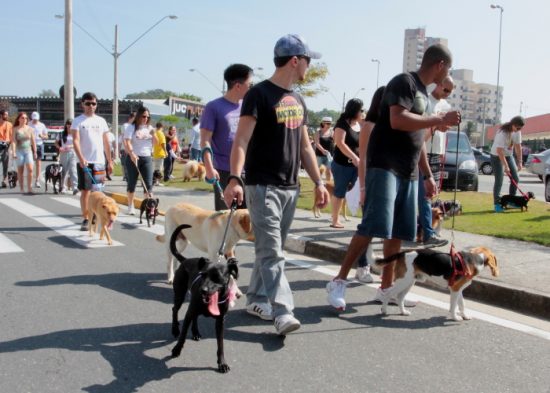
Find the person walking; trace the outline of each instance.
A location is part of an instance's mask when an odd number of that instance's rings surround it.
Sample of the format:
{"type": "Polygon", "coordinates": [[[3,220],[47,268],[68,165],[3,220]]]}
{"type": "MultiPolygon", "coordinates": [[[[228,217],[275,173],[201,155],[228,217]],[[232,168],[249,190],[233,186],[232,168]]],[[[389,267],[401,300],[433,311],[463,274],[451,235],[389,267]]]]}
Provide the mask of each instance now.
{"type": "Polygon", "coordinates": [[[166,144],[167,156],[164,161],[164,182],[168,181],[175,178],[172,174],[174,168],[174,164],[176,160],[179,156],[180,150],[177,134],[177,130],[175,126],[170,126],[167,134],[166,135],[166,144]]]}
{"type": "Polygon", "coordinates": [[[255,234],[255,261],[247,293],[247,312],[266,320],[273,320],[277,334],[284,335],[300,328],[300,322],[293,314],[294,300],[285,272],[285,261],[283,246],[292,222],[299,193],[298,173],[301,163],[315,184],[315,199],[318,207],[324,207],[328,200],[328,193],[321,179],[314,153],[307,134],[307,110],[303,98],[292,90],[295,83],[304,79],[311,60],[320,58],[320,54],[310,50],[303,38],[298,35],[286,35],[278,40],[274,49],[274,61],[276,69],[271,78],[263,81],[251,88],[244,98],[237,132],[232,146],[230,173],[224,195],[226,204],[230,206],[235,198],[240,205],[246,190],[246,200],[255,234]],[[244,182],[241,176],[244,168],[246,175],[244,182]]]}
{"type": "Polygon", "coordinates": [[[74,150],[79,161],[77,168],[78,188],[81,192],[80,197],[80,201],[81,211],[83,219],[80,230],[85,231],[89,230],[88,214],[90,193],[92,189],[93,183],[90,178],[95,176],[96,173],[106,172],[107,173],[112,172],[112,160],[108,137],[109,128],[105,119],[95,114],[97,107],[97,96],[91,92],[85,92],[81,98],[81,105],[84,113],[75,118],[71,125],[71,131],[74,150]]]}
{"type": "MultiPolygon", "coordinates": [[[[368,145],[363,216],[336,277],[327,284],[328,303],[337,309],[344,310],[346,306],[345,297],[346,281],[350,268],[360,255],[365,252],[373,237],[383,238],[383,253],[386,258],[399,252],[402,240],[413,241],[416,234],[417,173],[419,164],[424,175],[423,179],[427,196],[431,197],[435,192],[436,186],[427,160],[424,141],[424,129],[436,126],[452,126],[460,123],[460,114],[456,111],[450,111],[443,115],[424,116],[428,100],[426,86],[432,83],[441,83],[448,74],[452,63],[451,53],[445,46],[437,44],[429,47],[424,54],[420,68],[417,72],[403,73],[393,78],[386,87],[380,109],[380,115],[372,131],[368,145]]],[[[387,296],[393,283],[394,262],[383,269],[381,286],[377,292],[377,298],[387,296]]]]}
{"type": "Polygon", "coordinates": [[[32,187],[33,171],[33,161],[36,160],[37,152],[34,129],[28,125],[28,115],[24,112],[19,112],[14,123],[11,145],[13,157],[16,161],[20,189],[21,193],[24,193],[24,170],[27,169],[27,195],[33,195],[32,187]]]}
{"type": "Polygon", "coordinates": [[[123,181],[127,181],[126,156],[127,156],[125,147],[124,136],[127,129],[134,121],[136,116],[136,112],[131,112],[128,116],[126,122],[122,126],[122,131],[120,134],[118,144],[119,148],[119,152],[122,170],[123,170],[123,181]]]}
{"type": "MultiPolygon", "coordinates": [[[[152,157],[153,159],[153,171],[157,171],[161,172],[165,159],[168,155],[166,148],[166,139],[162,123],[157,121],[155,132],[156,140],[153,147],[152,157]]],[[[162,186],[158,179],[154,179],[154,186],[162,186]]]]}
{"type": "Polygon", "coordinates": [[[72,120],[68,119],[65,123],[63,131],[58,137],[55,143],[59,151],[59,161],[62,167],[62,171],[60,185],[60,193],[65,193],[65,180],[68,174],[73,188],[73,196],[78,193],[77,183],[78,185],[77,164],[77,157],[74,150],[73,137],[70,132],[72,120]]]}
{"type": "Polygon", "coordinates": [[[12,139],[13,129],[13,125],[8,120],[9,114],[7,110],[0,110],[0,165],[2,165],[2,180],[1,187],[6,189],[7,185],[7,179],[10,155],[10,146],[12,139]]]}
{"type": "MultiPolygon", "coordinates": [[[[436,127],[431,129],[426,129],[425,140],[426,138],[425,146],[427,157],[435,183],[437,187],[436,194],[438,194],[440,185],[442,168],[442,161],[444,157],[446,146],[446,129],[436,127]]],[[[426,192],[423,181],[418,181],[418,200],[419,212],[418,223],[422,230],[423,237],[422,241],[425,246],[440,247],[448,244],[448,240],[439,237],[432,226],[432,209],[431,198],[426,197],[426,192]]],[[[428,114],[439,114],[443,115],[451,109],[451,105],[445,100],[449,96],[454,88],[454,83],[452,77],[448,76],[439,84],[438,84],[429,97],[428,114]]]]}
{"type": "Polygon", "coordinates": [[[325,179],[328,183],[332,180],[331,163],[332,165],[334,150],[334,142],[332,124],[333,119],[329,116],[326,116],[321,119],[320,127],[317,131],[314,136],[315,151],[317,162],[320,168],[322,164],[325,168],[325,179]]]}
{"type": "Polygon", "coordinates": [[[494,182],[493,192],[494,208],[495,212],[503,212],[504,208],[500,204],[500,194],[503,182],[504,173],[516,182],[510,182],[509,191],[509,195],[515,195],[517,191],[517,185],[519,181],[519,172],[523,168],[521,145],[522,139],[521,134],[521,130],[525,124],[524,118],[520,116],[515,116],[510,121],[503,124],[496,134],[491,149],[491,163],[493,168],[494,182]],[[517,165],[512,152],[514,151],[518,161],[517,165]]]}
{"type": "MultiPolygon", "coordinates": [[[[200,120],[201,130],[200,136],[202,156],[206,172],[206,178],[219,181],[220,188],[214,185],[214,205],[216,211],[228,209],[225,204],[221,190],[225,189],[230,172],[230,158],[231,150],[239,122],[242,100],[252,85],[253,70],[249,66],[241,64],[231,64],[224,72],[224,79],[227,85],[227,90],[224,95],[206,104],[200,120]]],[[[244,202],[241,207],[247,208],[244,202]]]]}
{"type": "Polygon", "coordinates": [[[132,125],[128,127],[124,136],[126,146],[127,158],[127,173],[128,177],[127,184],[128,215],[135,215],[134,199],[138,176],[141,176],[144,187],[144,191],[146,195],[152,196],[153,180],[153,171],[152,152],[154,144],[158,143],[154,129],[150,124],[150,111],[145,107],[139,107],[136,113],[136,117],[132,125]]]}
{"type": "Polygon", "coordinates": [[[190,131],[190,143],[189,147],[190,153],[190,159],[192,160],[201,161],[201,135],[200,126],[198,118],[194,117],[192,120],[192,127],[190,131]]]}
{"type": "Polygon", "coordinates": [[[339,214],[347,191],[352,189],[357,179],[358,174],[357,169],[359,162],[358,152],[359,144],[359,133],[361,129],[360,123],[363,110],[363,101],[357,98],[353,98],[347,102],[345,109],[338,119],[334,128],[334,158],[332,162],[331,168],[334,179],[334,191],[331,199],[332,211],[332,222],[330,227],[339,229],[343,229],[344,225],[339,222],[339,214]]]}
{"type": "Polygon", "coordinates": [[[44,158],[44,144],[43,140],[48,138],[47,129],[44,123],[40,122],[40,114],[37,112],[32,112],[31,118],[32,120],[29,125],[33,130],[35,134],[36,151],[37,155],[35,161],[36,165],[35,172],[36,179],[35,180],[35,187],[40,189],[41,185],[40,183],[41,173],[41,163],[44,158]]]}

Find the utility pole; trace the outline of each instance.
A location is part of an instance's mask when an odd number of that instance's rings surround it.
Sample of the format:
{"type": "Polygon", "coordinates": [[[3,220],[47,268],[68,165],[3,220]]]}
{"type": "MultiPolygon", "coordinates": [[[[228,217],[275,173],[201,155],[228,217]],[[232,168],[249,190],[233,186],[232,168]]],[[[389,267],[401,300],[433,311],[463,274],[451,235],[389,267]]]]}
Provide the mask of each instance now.
{"type": "Polygon", "coordinates": [[[118,59],[119,55],[118,48],[118,25],[115,25],[115,30],[113,52],[112,54],[114,59],[114,87],[112,107],[112,123],[113,132],[115,136],[115,150],[116,158],[118,158],[119,151],[118,140],[119,142],[118,121],[118,115],[119,111],[118,106],[118,59]]]}
{"type": "Polygon", "coordinates": [[[482,138],[482,147],[486,146],[485,145],[485,135],[486,129],[485,131],[486,117],[486,99],[487,98],[483,97],[483,119],[482,138]]]}
{"type": "Polygon", "coordinates": [[[74,119],[74,98],[73,75],[73,64],[72,60],[73,56],[72,51],[72,0],[65,0],[65,15],[64,38],[65,42],[64,49],[64,116],[65,120],[70,119],[74,119]]]}

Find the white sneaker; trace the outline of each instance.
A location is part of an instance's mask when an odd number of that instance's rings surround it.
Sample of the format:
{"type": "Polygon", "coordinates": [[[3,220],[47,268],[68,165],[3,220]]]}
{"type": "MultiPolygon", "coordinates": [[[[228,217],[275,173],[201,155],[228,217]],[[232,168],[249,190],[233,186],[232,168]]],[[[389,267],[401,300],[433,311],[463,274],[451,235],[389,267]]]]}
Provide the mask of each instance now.
{"type": "Polygon", "coordinates": [[[247,313],[258,317],[264,320],[269,320],[269,321],[273,320],[272,313],[272,308],[270,303],[263,303],[255,302],[248,305],[247,305],[246,309],[247,313]]]}
{"type": "Polygon", "coordinates": [[[278,335],[285,335],[289,333],[299,329],[301,326],[300,322],[291,314],[284,314],[275,318],[274,324],[278,335]]]}
{"type": "Polygon", "coordinates": [[[135,209],[133,205],[129,206],[128,205],[127,214],[130,215],[135,215],[136,213],[135,214],[135,209]]]}
{"type": "MultiPolygon", "coordinates": [[[[374,302],[382,304],[384,299],[386,295],[387,296],[393,287],[389,287],[385,289],[383,289],[379,287],[373,299],[374,302]]],[[[417,302],[409,300],[405,297],[404,306],[407,307],[411,308],[416,306],[417,302]]],[[[397,297],[393,297],[389,300],[388,304],[395,305],[397,305],[397,297]]]]}
{"type": "Polygon", "coordinates": [[[355,277],[359,282],[364,283],[372,283],[374,280],[370,272],[370,267],[368,266],[364,266],[366,267],[359,267],[356,269],[356,273],[355,277]]]}
{"type": "Polygon", "coordinates": [[[328,293],[327,300],[330,305],[340,311],[344,311],[346,306],[345,297],[345,293],[347,282],[343,280],[339,279],[335,279],[327,283],[326,289],[328,293]]]}
{"type": "Polygon", "coordinates": [[[41,188],[41,185],[39,180],[36,180],[35,183],[35,188],[41,188]]]}

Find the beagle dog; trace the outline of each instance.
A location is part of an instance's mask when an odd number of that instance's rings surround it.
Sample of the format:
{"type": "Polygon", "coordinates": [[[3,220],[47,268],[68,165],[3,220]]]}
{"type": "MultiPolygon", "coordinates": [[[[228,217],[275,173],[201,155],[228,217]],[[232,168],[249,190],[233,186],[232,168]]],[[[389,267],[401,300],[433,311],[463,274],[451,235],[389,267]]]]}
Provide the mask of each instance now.
{"type": "Polygon", "coordinates": [[[394,269],[395,279],[394,284],[384,297],[381,312],[386,315],[388,302],[392,298],[396,298],[401,315],[410,315],[410,311],[406,310],[404,306],[405,296],[417,281],[423,282],[430,277],[432,282],[443,287],[449,287],[451,293],[450,306],[451,318],[457,321],[472,319],[465,311],[463,295],[463,290],[471,284],[472,279],[482,271],[485,266],[489,266],[494,277],[499,276],[499,270],[496,258],[492,251],[484,247],[476,247],[468,252],[464,251],[456,252],[451,258],[451,254],[430,249],[420,250],[408,252],[404,251],[385,258],[376,260],[376,266],[384,266],[396,261],[394,269]]]}

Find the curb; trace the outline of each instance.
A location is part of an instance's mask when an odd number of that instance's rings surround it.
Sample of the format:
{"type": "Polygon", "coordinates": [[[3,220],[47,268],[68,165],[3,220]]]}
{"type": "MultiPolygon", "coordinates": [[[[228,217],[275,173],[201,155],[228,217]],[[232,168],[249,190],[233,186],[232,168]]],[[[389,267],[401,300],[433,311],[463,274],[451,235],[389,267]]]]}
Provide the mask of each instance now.
{"type": "MultiPolygon", "coordinates": [[[[464,292],[465,297],[478,301],[519,312],[523,314],[529,314],[541,318],[550,319],[550,297],[543,293],[538,291],[493,281],[482,277],[473,279],[471,284],[464,292]]],[[[302,253],[307,256],[332,262],[339,265],[346,255],[346,249],[339,249],[316,243],[314,239],[295,235],[288,235],[285,245],[285,249],[298,253],[302,253]]],[[[422,286],[432,289],[441,290],[442,288],[432,283],[427,282],[414,284],[422,286]]],[[[380,270],[373,266],[371,266],[373,273],[380,275],[380,270]]]]}

